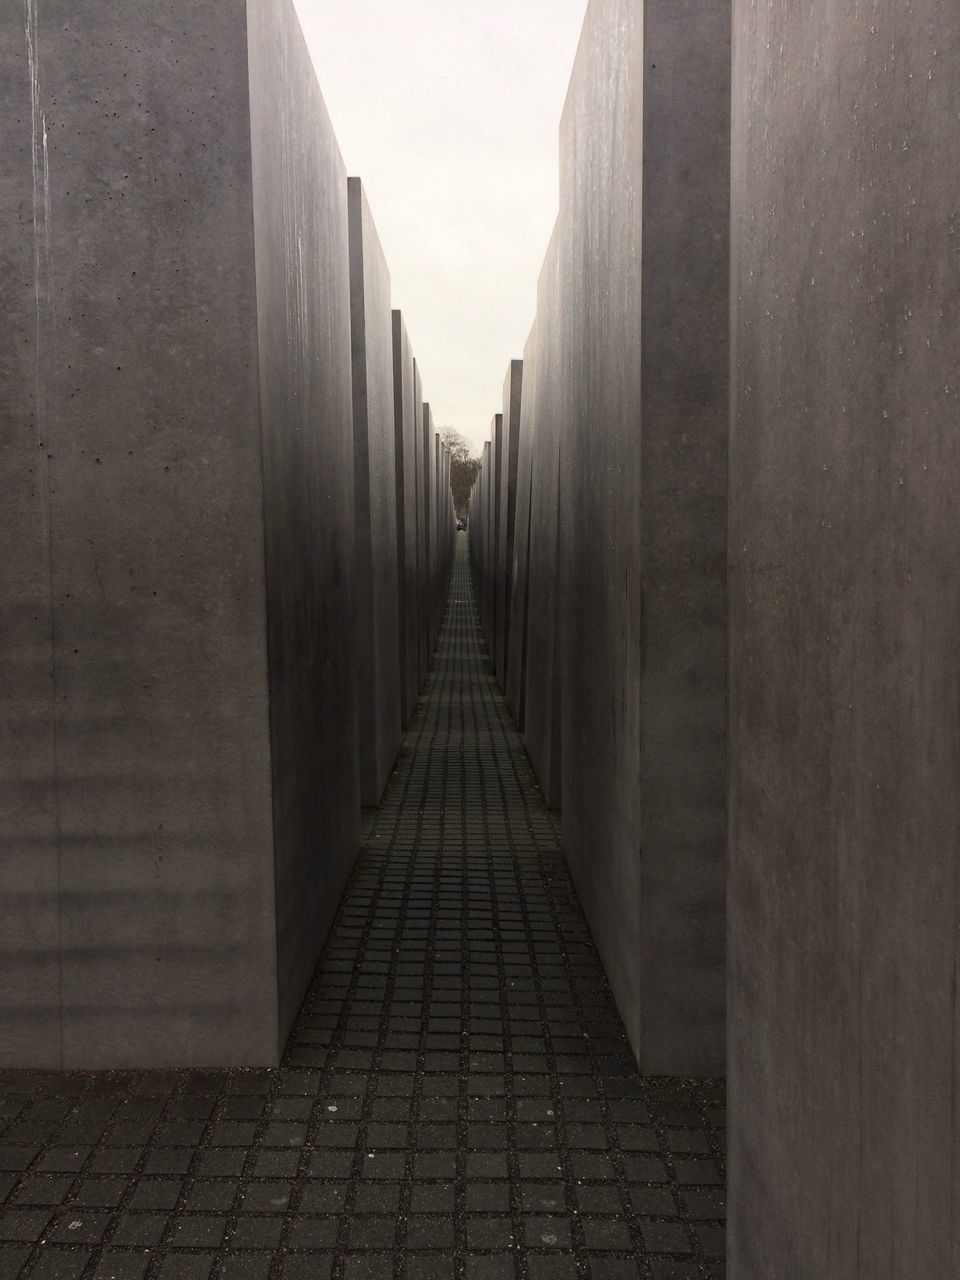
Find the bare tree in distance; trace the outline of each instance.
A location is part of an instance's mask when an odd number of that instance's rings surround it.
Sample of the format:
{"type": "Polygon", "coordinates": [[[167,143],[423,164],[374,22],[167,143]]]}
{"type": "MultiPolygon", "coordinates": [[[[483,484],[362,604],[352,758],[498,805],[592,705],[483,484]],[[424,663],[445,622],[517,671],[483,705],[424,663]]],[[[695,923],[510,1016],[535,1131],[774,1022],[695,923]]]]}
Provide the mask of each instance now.
{"type": "Polygon", "coordinates": [[[451,454],[451,486],[458,518],[466,518],[468,514],[470,492],[480,467],[480,458],[472,456],[470,446],[460,431],[451,425],[440,428],[441,439],[451,454]]]}

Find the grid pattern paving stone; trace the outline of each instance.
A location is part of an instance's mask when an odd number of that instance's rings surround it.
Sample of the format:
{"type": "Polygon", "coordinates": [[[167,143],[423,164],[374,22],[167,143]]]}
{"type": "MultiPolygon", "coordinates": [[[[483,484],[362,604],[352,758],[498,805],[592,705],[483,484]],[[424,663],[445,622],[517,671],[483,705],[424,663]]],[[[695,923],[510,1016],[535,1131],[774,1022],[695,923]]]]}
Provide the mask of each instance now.
{"type": "Polygon", "coordinates": [[[724,1095],[722,1082],[640,1078],[563,860],[558,833],[494,680],[474,608],[464,535],[459,535],[453,582],[433,670],[379,809],[367,813],[365,844],[279,1071],[66,1074],[0,1071],[0,1280],[565,1280],[713,1280],[724,1275],[724,1095]]]}

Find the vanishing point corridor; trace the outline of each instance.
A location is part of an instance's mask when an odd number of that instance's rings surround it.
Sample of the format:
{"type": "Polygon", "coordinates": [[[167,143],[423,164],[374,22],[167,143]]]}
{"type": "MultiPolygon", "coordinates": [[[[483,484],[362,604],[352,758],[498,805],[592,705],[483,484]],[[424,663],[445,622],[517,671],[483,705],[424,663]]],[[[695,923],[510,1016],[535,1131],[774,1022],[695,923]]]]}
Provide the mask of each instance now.
{"type": "Polygon", "coordinates": [[[459,538],[450,598],[435,665],[380,809],[368,815],[366,842],[279,1072],[58,1074],[2,1073],[0,1280],[20,1275],[33,1280],[199,1280],[222,1276],[230,1280],[535,1280],[691,1280],[723,1273],[723,1087],[639,1078],[568,876],[553,825],[492,675],[475,616],[464,535],[459,538]]]}
{"type": "Polygon", "coordinates": [[[9,136],[0,165],[0,259],[6,343],[0,366],[4,497],[0,525],[0,1280],[960,1280],[960,272],[959,0],[697,0],[492,0],[484,5],[378,0],[11,0],[0,7],[0,84],[9,136]]]}

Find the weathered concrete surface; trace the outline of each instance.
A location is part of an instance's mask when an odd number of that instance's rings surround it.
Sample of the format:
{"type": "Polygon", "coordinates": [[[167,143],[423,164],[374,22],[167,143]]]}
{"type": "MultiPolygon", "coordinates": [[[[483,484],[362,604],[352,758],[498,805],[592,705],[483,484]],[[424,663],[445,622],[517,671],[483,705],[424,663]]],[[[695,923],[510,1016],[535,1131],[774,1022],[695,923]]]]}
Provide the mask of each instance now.
{"type": "Polygon", "coordinates": [[[361,801],[366,806],[377,806],[401,743],[401,719],[396,448],[394,393],[393,326],[388,268],[360,178],[348,179],[350,247],[356,553],[354,575],[355,627],[358,667],[358,716],[361,801]]]}
{"type": "Polygon", "coordinates": [[[352,539],[348,292],[345,181],[291,9],[251,3],[250,61],[245,10],[168,0],[148,17],[119,3],[7,6],[0,17],[0,96],[11,131],[0,188],[0,279],[3,292],[3,544],[18,551],[0,561],[6,701],[1,719],[4,979],[0,993],[0,1063],[57,1067],[273,1064],[357,843],[355,770],[341,761],[354,688],[342,620],[352,539]],[[282,331],[288,303],[313,318],[315,347],[257,342],[259,313],[282,331]],[[259,197],[266,187],[286,197],[275,219],[259,197]],[[315,360],[323,371],[306,396],[302,372],[315,360]],[[290,261],[288,235],[303,240],[302,262],[290,261]],[[323,557],[304,557],[304,545],[329,547],[323,557]],[[270,143],[264,149],[269,84],[270,143]]]}
{"type": "Polygon", "coordinates": [[[441,630],[447,606],[452,567],[453,537],[455,530],[449,469],[450,463],[449,451],[438,434],[437,441],[438,472],[436,501],[437,519],[437,620],[436,624],[438,637],[441,630]]]}
{"type": "Polygon", "coordinates": [[[507,702],[519,731],[524,729],[525,715],[528,596],[528,570],[531,504],[533,477],[532,466],[533,416],[526,397],[535,402],[535,369],[533,365],[535,345],[535,325],[525,347],[522,365],[524,393],[521,399],[518,439],[515,528],[512,559],[508,569],[508,590],[511,606],[508,631],[505,691],[507,702]]]}
{"type": "Polygon", "coordinates": [[[395,448],[395,478],[397,529],[399,636],[399,656],[401,671],[401,715],[403,727],[407,728],[415,709],[419,691],[418,586],[417,528],[416,425],[419,420],[419,408],[415,396],[414,363],[409,339],[401,313],[395,310],[392,314],[393,328],[395,448]]]}
{"type": "Polygon", "coordinates": [[[436,432],[435,439],[436,473],[436,485],[434,497],[436,562],[434,595],[435,631],[435,642],[441,631],[447,605],[452,564],[453,540],[455,529],[449,473],[449,452],[442,440],[440,434],[436,432]]]}
{"type": "Polygon", "coordinates": [[[730,1137],[730,1273],[740,1279],[927,1280],[960,1273],[960,1152],[955,1103],[960,1084],[956,968],[960,745],[957,676],[960,633],[955,554],[960,532],[957,335],[960,322],[956,179],[960,34],[956,7],[940,0],[883,1],[840,22],[832,5],[817,0],[799,13],[776,3],[736,3],[733,162],[734,415],[731,448],[730,1137]]]}
{"type": "Polygon", "coordinates": [[[457,535],[457,519],[454,498],[452,490],[452,454],[449,448],[444,449],[444,481],[443,479],[445,534],[445,560],[444,579],[447,590],[443,608],[445,616],[449,597],[449,587],[454,569],[456,550],[458,544],[457,535]]]}
{"type": "Polygon", "coordinates": [[[561,807],[561,766],[560,567],[560,525],[563,509],[560,492],[562,443],[565,437],[563,382],[565,374],[559,256],[560,246],[559,227],[555,227],[538,281],[537,319],[528,346],[526,367],[536,370],[532,379],[527,376],[523,412],[529,423],[531,442],[531,476],[529,532],[526,684],[523,739],[549,807],[561,807]]]}
{"type": "Polygon", "coordinates": [[[495,662],[500,621],[496,575],[499,553],[501,509],[500,499],[501,487],[501,463],[503,452],[503,413],[496,413],[491,423],[490,458],[490,472],[488,477],[487,506],[487,537],[486,560],[488,581],[487,586],[487,613],[486,636],[491,658],[495,662]]]}
{"type": "Polygon", "coordinates": [[[561,296],[568,329],[563,487],[562,709],[564,838],[575,879],[643,1071],[660,1074],[718,1075],[724,1064],[725,606],[730,10],[725,0],[593,0],[588,10],[561,128],[561,296]]]}
{"type": "Polygon", "coordinates": [[[266,533],[268,635],[275,840],[275,880],[281,1045],[296,1015],[359,846],[358,779],[356,760],[356,682],[351,583],[354,559],[347,199],[345,170],[294,9],[288,0],[248,0],[262,455],[266,533]]]}
{"type": "MultiPolygon", "coordinates": [[[[477,566],[479,564],[482,540],[478,535],[482,519],[482,498],[485,458],[486,454],[486,441],[480,451],[479,465],[469,497],[468,509],[467,546],[473,584],[477,596],[477,566]]],[[[478,613],[479,614],[479,598],[477,597],[478,613]]]]}
{"type": "Polygon", "coordinates": [[[480,467],[470,496],[468,526],[468,547],[478,615],[482,632],[486,641],[487,590],[488,586],[486,559],[488,545],[487,522],[487,495],[490,466],[490,441],[485,441],[481,452],[480,467]]]}
{"type": "Polygon", "coordinates": [[[420,445],[423,461],[422,529],[422,578],[421,587],[423,644],[424,648],[425,674],[429,671],[432,661],[434,646],[434,588],[436,555],[435,540],[435,448],[432,412],[428,402],[423,402],[422,409],[420,445]]]}
{"type": "Polygon", "coordinates": [[[267,1061],[276,1055],[277,1029],[263,548],[253,256],[236,257],[236,242],[253,248],[245,22],[173,2],[155,17],[150,44],[142,40],[141,15],[125,19],[119,5],[87,5],[66,23],[18,3],[0,15],[0,92],[13,143],[4,152],[0,279],[4,289],[2,446],[7,495],[3,507],[2,609],[4,621],[3,816],[4,981],[0,990],[0,1060],[7,1064],[95,1066],[171,1060],[171,1044],[192,1060],[267,1061]]]}
{"type": "Polygon", "coordinates": [[[521,360],[511,360],[505,378],[503,392],[503,426],[502,451],[499,460],[499,522],[496,571],[497,613],[498,619],[495,670],[501,689],[506,690],[507,662],[512,602],[511,587],[516,514],[517,477],[523,365],[521,360]]]}
{"type": "Polygon", "coordinates": [[[435,649],[439,628],[442,603],[440,598],[441,544],[439,529],[440,451],[439,434],[435,431],[431,414],[430,425],[431,459],[431,492],[430,496],[431,516],[431,536],[430,540],[431,560],[431,653],[435,649]]]}
{"type": "Polygon", "coordinates": [[[488,463],[488,442],[485,441],[480,453],[480,466],[471,493],[468,517],[468,547],[478,615],[482,632],[483,626],[483,559],[486,542],[484,530],[484,504],[485,474],[488,463]]]}
{"type": "Polygon", "coordinates": [[[479,531],[482,542],[480,558],[480,574],[481,588],[479,600],[482,631],[489,650],[491,630],[493,623],[493,581],[492,572],[494,469],[494,440],[485,441],[481,474],[482,488],[482,508],[483,516],[479,531]]]}
{"type": "Polygon", "coordinates": [[[429,669],[428,618],[425,585],[428,569],[427,549],[428,527],[426,511],[428,471],[424,440],[424,409],[421,373],[415,359],[414,366],[415,400],[418,410],[416,428],[416,495],[417,517],[417,571],[418,593],[418,656],[420,683],[421,688],[429,669]]]}
{"type": "Polygon", "coordinates": [[[496,492],[495,478],[496,468],[496,437],[492,425],[491,430],[491,439],[485,443],[484,460],[484,486],[483,567],[484,573],[481,616],[485,639],[491,652],[493,642],[494,606],[493,555],[495,535],[494,507],[496,492]]]}

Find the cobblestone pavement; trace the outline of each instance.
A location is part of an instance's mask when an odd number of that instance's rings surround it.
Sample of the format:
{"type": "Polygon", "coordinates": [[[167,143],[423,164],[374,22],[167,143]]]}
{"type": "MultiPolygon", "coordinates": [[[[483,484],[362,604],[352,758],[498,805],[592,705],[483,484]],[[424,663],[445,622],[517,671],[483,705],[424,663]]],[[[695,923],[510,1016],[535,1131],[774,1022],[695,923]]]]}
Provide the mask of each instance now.
{"type": "Polygon", "coordinates": [[[639,1078],[559,850],[557,835],[490,669],[477,627],[462,545],[437,661],[381,807],[368,817],[366,843],[279,1072],[76,1075],[0,1072],[0,1279],[226,1280],[566,1280],[689,1280],[723,1275],[723,1093],[720,1083],[639,1078]]]}

